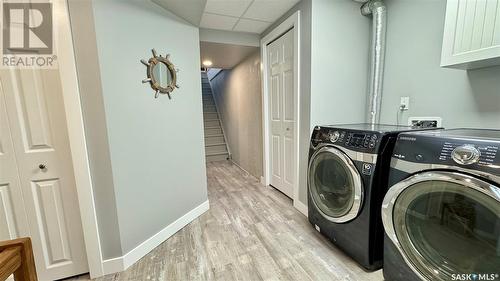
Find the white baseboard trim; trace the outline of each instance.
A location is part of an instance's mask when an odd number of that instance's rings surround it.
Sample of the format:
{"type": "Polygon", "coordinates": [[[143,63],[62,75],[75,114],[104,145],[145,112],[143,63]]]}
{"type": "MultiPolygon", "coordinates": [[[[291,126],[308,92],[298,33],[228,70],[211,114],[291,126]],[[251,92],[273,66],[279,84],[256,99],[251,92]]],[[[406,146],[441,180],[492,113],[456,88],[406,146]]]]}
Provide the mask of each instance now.
{"type": "Polygon", "coordinates": [[[308,217],[308,206],[307,206],[298,200],[294,200],[293,202],[293,206],[299,211],[307,217],[308,217]]]}
{"type": "Polygon", "coordinates": [[[125,267],[123,261],[123,255],[122,257],[118,257],[104,260],[102,263],[103,270],[103,274],[106,275],[116,273],[125,270],[125,267]]]}
{"type": "Polygon", "coordinates": [[[103,269],[104,275],[120,272],[125,270],[147,254],[170,237],[209,209],[209,201],[207,200],[157,233],[127,253],[123,256],[105,260],[103,262],[103,269]]]}
{"type": "Polygon", "coordinates": [[[260,182],[264,187],[265,185],[265,180],[263,176],[261,176],[260,178],[260,182]]]}

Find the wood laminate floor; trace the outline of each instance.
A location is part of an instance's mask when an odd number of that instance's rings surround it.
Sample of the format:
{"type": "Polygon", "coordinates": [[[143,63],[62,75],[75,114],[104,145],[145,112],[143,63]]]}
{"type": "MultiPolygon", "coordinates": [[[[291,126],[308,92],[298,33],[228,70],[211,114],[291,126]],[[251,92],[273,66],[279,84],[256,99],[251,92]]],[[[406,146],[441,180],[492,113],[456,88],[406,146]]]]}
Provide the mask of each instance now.
{"type": "MultiPolygon", "coordinates": [[[[102,277],[98,281],[131,280],[253,280],[371,280],[384,280],[380,271],[368,273],[313,229],[305,217],[294,208],[290,199],[271,187],[263,187],[256,178],[248,175],[230,162],[213,162],[207,164],[208,184],[208,193],[211,209],[178,232],[124,272],[102,277]]],[[[81,276],[67,281],[88,280],[88,276],[81,276]]]]}

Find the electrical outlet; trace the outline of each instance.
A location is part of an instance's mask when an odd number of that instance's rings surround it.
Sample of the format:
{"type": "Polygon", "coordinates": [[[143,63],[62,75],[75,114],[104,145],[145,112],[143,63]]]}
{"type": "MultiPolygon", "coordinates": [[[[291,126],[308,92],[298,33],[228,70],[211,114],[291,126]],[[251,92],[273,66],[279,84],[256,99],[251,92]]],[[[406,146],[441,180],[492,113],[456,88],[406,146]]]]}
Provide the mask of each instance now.
{"type": "Polygon", "coordinates": [[[403,111],[409,110],[410,97],[401,97],[400,104],[400,110],[403,111]]]}
{"type": "Polygon", "coordinates": [[[408,125],[413,127],[422,128],[431,128],[442,127],[442,118],[440,117],[409,117],[408,120],[408,125]]]}

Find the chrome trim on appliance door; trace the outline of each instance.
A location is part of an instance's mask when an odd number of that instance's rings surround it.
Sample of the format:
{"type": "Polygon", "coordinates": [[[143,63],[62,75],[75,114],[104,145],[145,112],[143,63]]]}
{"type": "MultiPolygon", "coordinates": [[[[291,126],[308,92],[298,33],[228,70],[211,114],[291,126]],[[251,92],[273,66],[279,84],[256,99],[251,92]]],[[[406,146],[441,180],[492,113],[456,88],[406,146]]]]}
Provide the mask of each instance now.
{"type": "MultiPolygon", "coordinates": [[[[397,170],[410,174],[411,174],[428,170],[433,170],[442,169],[458,171],[466,173],[474,174],[479,176],[484,177],[500,184],[500,175],[499,176],[493,174],[482,171],[475,169],[471,169],[465,168],[458,166],[435,164],[420,163],[412,162],[400,159],[393,157],[391,160],[390,167],[397,170]]],[[[500,174],[500,166],[489,165],[488,168],[498,169],[499,173],[500,174]]]]}
{"type": "Polygon", "coordinates": [[[363,202],[364,196],[364,191],[362,187],[362,183],[360,174],[349,156],[338,148],[334,146],[330,145],[325,145],[314,152],[310,159],[308,166],[308,177],[307,175],[308,192],[309,192],[316,209],[324,218],[330,221],[337,223],[342,223],[347,222],[355,218],[359,213],[363,202]],[[322,211],[318,206],[314,199],[314,196],[311,192],[311,187],[310,181],[311,177],[310,173],[312,164],[317,155],[324,152],[332,153],[342,160],[349,170],[353,178],[354,190],[354,199],[351,208],[348,213],[340,217],[333,217],[329,216],[322,211]]]}
{"type": "MultiPolygon", "coordinates": [[[[410,267],[413,272],[423,280],[427,280],[418,270],[407,257],[397,237],[393,220],[394,206],[400,194],[406,189],[418,183],[429,181],[443,181],[462,185],[480,192],[494,199],[500,203],[500,188],[473,176],[466,175],[459,172],[435,171],[426,171],[424,172],[415,174],[389,188],[382,203],[382,219],[384,228],[387,235],[394,245],[398,250],[406,263],[410,267]]],[[[419,253],[417,249],[412,245],[413,250],[417,253],[419,253]]]]}

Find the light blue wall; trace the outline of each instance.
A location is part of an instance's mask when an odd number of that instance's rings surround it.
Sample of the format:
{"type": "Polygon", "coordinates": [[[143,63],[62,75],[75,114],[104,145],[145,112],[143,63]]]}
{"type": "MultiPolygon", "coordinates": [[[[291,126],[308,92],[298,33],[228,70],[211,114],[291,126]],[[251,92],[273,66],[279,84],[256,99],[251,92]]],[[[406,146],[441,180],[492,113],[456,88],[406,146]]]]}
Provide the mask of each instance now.
{"type": "Polygon", "coordinates": [[[95,31],[93,11],[91,1],[68,0],[77,71],[80,96],[86,136],[86,143],[90,169],[97,220],[102,255],[104,259],[116,257],[123,254],[118,223],[118,219],[108,138],[108,131],[103,100],[100,69],[99,65],[95,31]]]}
{"type": "Polygon", "coordinates": [[[312,0],[311,46],[310,103],[310,118],[306,132],[302,134],[306,145],[301,147],[301,160],[299,194],[299,200],[307,205],[307,164],[310,135],[314,126],[318,125],[361,122],[365,119],[364,111],[366,96],[366,85],[368,69],[368,55],[370,20],[360,15],[359,4],[352,1],[334,0],[312,0]]]}
{"type": "Polygon", "coordinates": [[[118,219],[123,253],[128,252],[188,212],[207,200],[200,77],[199,64],[200,57],[198,28],[192,26],[149,1],[121,0],[94,0],[93,5],[99,62],[111,160],[118,219]],[[161,54],[170,54],[172,61],[179,70],[178,81],[180,89],[175,90],[170,101],[165,94],[156,99],[150,86],[141,82],[146,76],[146,68],[139,60],[150,58],[153,47],[161,54]]]}
{"type": "Polygon", "coordinates": [[[360,4],[353,1],[343,0],[314,0],[312,8],[312,54],[311,65],[311,116],[310,129],[317,125],[363,122],[365,118],[365,111],[369,57],[370,31],[371,19],[360,15],[360,4]]]}
{"type": "Polygon", "coordinates": [[[441,68],[440,61],[446,1],[438,0],[413,1],[408,0],[387,0],[388,17],[386,65],[386,72],[382,102],[381,121],[387,123],[395,123],[401,96],[410,96],[410,110],[404,113],[400,119],[400,123],[406,123],[408,116],[439,116],[443,118],[443,126],[448,128],[459,127],[500,128],[500,67],[487,68],[469,71],[441,68]]]}

